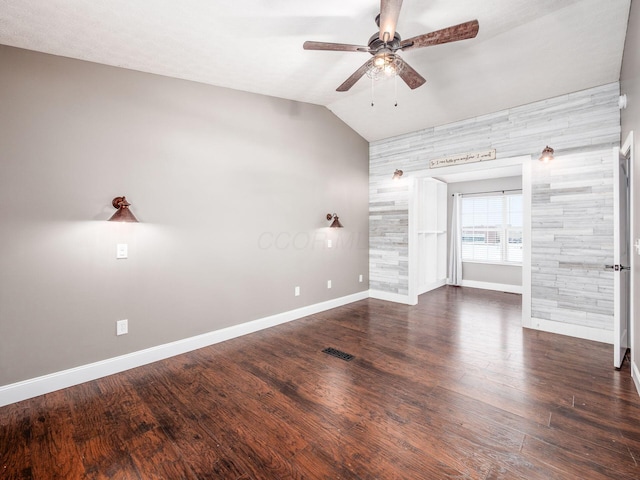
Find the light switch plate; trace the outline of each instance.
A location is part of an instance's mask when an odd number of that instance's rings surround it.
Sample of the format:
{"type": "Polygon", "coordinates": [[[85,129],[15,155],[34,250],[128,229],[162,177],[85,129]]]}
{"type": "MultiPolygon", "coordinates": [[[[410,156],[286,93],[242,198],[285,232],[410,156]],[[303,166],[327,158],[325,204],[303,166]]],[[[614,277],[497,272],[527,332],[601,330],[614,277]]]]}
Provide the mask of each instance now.
{"type": "Polygon", "coordinates": [[[118,336],[123,335],[128,333],[128,319],[124,319],[122,320],[118,320],[116,323],[116,335],[118,336]]]}
{"type": "Polygon", "coordinates": [[[128,244],[117,244],[117,251],[116,258],[119,259],[124,259],[128,258],[128,244]]]}

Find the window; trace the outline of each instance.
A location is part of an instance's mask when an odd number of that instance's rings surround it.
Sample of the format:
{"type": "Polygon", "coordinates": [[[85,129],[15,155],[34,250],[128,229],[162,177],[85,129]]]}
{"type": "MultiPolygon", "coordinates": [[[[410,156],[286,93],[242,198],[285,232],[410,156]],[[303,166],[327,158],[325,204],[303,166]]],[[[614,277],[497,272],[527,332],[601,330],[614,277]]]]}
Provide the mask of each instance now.
{"type": "Polygon", "coordinates": [[[462,197],[461,211],[462,261],[471,262],[522,264],[522,229],[523,225],[522,194],[500,194],[499,195],[467,196],[462,197]]]}

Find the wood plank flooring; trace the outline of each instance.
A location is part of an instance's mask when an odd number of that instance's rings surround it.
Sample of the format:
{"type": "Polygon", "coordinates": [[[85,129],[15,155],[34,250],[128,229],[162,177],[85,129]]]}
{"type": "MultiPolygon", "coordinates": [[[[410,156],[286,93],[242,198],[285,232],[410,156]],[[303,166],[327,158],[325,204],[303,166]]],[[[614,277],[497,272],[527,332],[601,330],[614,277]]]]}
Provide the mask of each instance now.
{"type": "Polygon", "coordinates": [[[421,296],[419,306],[411,307],[369,299],[133,370],[0,408],[0,479],[320,479],[640,479],[640,400],[630,377],[628,361],[620,372],[612,368],[612,346],[520,328],[520,296],[466,288],[444,287],[421,296]],[[329,346],[356,356],[348,362],[320,352],[329,346]]]}

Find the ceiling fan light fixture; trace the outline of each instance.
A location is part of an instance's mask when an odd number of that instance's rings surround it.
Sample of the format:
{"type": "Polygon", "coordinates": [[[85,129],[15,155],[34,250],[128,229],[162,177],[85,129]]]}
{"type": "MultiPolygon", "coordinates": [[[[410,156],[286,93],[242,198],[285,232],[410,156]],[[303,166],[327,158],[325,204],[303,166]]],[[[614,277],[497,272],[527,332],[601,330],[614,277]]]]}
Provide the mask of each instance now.
{"type": "Polygon", "coordinates": [[[382,52],[376,54],[368,63],[366,73],[369,78],[376,80],[386,77],[392,77],[400,74],[403,66],[403,63],[399,55],[388,52],[382,52]]]}

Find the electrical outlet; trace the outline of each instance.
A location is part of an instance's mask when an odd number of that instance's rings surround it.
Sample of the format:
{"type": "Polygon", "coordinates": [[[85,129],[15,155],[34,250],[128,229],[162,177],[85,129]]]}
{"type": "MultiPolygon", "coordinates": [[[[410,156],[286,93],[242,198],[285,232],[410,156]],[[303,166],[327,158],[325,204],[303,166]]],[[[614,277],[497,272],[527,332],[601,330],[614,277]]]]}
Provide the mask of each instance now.
{"type": "Polygon", "coordinates": [[[327,288],[330,289],[332,288],[332,282],[333,281],[329,280],[327,282],[327,288]]]}
{"type": "Polygon", "coordinates": [[[128,333],[128,319],[124,319],[122,320],[118,320],[116,323],[116,335],[118,336],[123,335],[128,333]]]}
{"type": "Polygon", "coordinates": [[[300,296],[300,287],[298,286],[296,286],[294,290],[294,296],[300,296]]]}
{"type": "Polygon", "coordinates": [[[329,239],[327,241],[327,246],[328,248],[332,248],[332,241],[333,240],[329,239]]]}
{"type": "Polygon", "coordinates": [[[361,273],[359,276],[359,282],[362,283],[363,281],[363,276],[361,273]]]}

